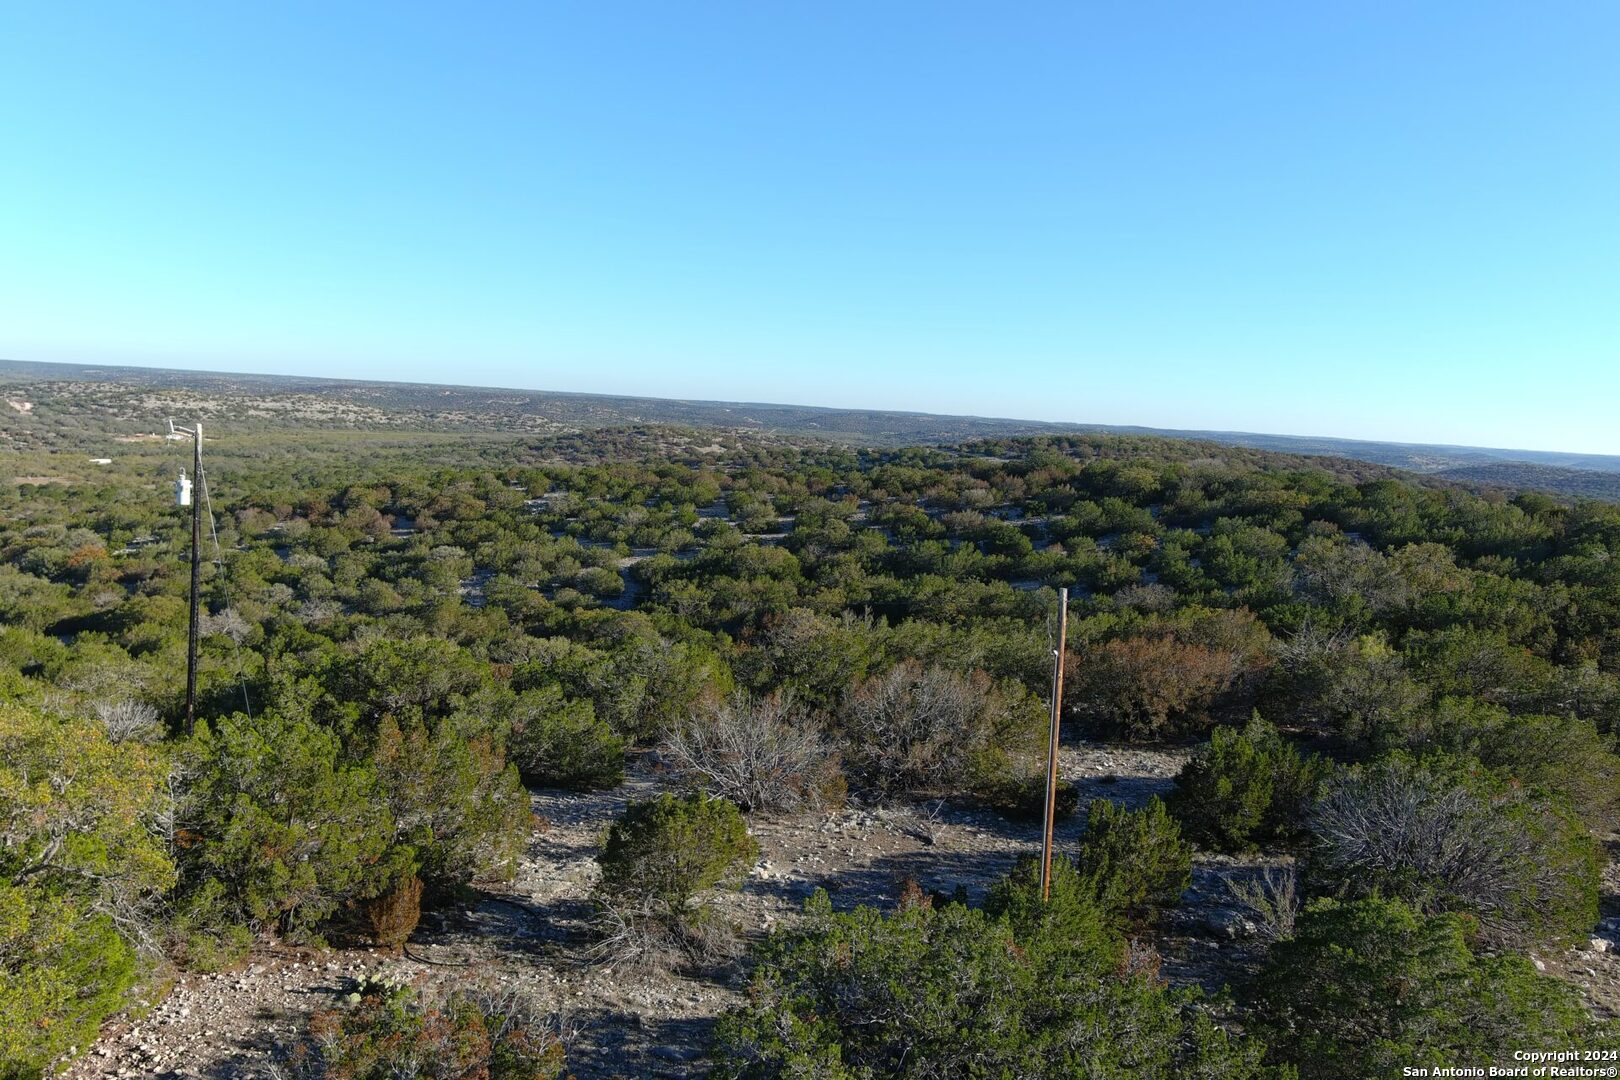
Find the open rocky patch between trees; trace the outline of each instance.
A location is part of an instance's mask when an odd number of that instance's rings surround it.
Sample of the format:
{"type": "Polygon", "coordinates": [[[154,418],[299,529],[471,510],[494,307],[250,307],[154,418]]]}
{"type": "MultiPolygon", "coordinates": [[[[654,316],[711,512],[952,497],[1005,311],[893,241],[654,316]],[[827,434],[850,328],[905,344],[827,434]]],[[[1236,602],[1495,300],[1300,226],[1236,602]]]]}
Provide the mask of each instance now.
{"type": "MultiPolygon", "coordinates": [[[[654,795],[670,782],[643,758],[620,788],[596,794],[534,791],[533,808],[539,822],[514,881],[501,891],[485,891],[460,908],[427,914],[401,955],[366,949],[308,950],[266,945],[234,972],[181,977],[166,997],[145,1015],[118,1020],[66,1075],[70,1078],[271,1076],[313,1012],[336,1005],[363,977],[381,974],[432,990],[479,982],[516,987],[559,1016],[566,1035],[570,1068],[580,1080],[625,1077],[682,1077],[700,1073],[713,1019],[742,1000],[748,972],[742,962],[703,972],[661,972],[591,963],[590,901],[600,837],[629,801],[654,795]]],[[[824,887],[837,907],[893,903],[904,881],[949,894],[961,885],[975,901],[1023,855],[1039,852],[1039,825],[942,801],[797,814],[749,821],[762,853],[741,890],[714,898],[720,910],[751,940],[798,918],[803,900],[824,887]]],[[[1165,979],[1217,989],[1259,961],[1264,942],[1226,881],[1261,874],[1280,860],[1199,855],[1190,889],[1157,943],[1165,979]]],[[[1086,745],[1063,750],[1062,775],[1080,786],[1082,804],[1101,796],[1135,807],[1169,791],[1185,753],[1086,745]]],[[[1620,1005],[1620,957],[1603,936],[1590,948],[1543,961],[1547,969],[1582,985],[1596,1008],[1613,1014],[1620,1005]]],[[[1058,823],[1058,850],[1072,850],[1085,825],[1083,812],[1058,823]]],[[[1604,923],[1604,934],[1620,934],[1620,918],[1604,923]]],[[[1610,877],[1607,892],[1620,895],[1620,880],[1610,877]]]]}

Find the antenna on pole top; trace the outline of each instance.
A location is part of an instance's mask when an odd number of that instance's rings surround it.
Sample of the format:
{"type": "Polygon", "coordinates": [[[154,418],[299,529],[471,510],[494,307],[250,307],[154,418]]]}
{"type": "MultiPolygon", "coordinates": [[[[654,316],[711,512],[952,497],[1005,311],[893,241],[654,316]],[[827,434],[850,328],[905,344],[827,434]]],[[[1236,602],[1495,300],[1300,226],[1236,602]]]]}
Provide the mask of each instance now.
{"type": "Polygon", "coordinates": [[[1045,801],[1045,808],[1041,868],[1041,890],[1043,902],[1049,900],[1051,880],[1051,865],[1054,841],[1055,809],[1057,790],[1060,725],[1065,662],[1068,595],[1068,588],[1059,588],[1057,641],[1054,656],[1045,801]]]}

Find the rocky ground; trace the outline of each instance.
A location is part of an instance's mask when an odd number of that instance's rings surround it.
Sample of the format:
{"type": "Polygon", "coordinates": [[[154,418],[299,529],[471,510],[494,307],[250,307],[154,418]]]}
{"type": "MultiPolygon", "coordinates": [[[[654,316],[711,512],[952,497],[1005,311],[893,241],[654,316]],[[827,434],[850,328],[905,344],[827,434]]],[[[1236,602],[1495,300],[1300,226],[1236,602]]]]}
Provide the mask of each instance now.
{"type": "Polygon", "coordinates": [[[1538,955],[1533,958],[1539,969],[1564,978],[1580,987],[1589,1005],[1597,1015],[1611,1018],[1620,1017],[1620,861],[1620,836],[1611,836],[1606,844],[1610,861],[1603,871],[1601,919],[1590,939],[1578,948],[1556,955],[1538,955]]]}
{"type": "MultiPolygon", "coordinates": [[[[566,1032],[571,1070],[582,1080],[616,1077],[682,1077],[699,1073],[710,1026],[717,1015],[740,1001],[746,975],[740,962],[697,973],[659,973],[592,963],[587,925],[599,838],[628,801],[658,792],[665,781],[644,762],[619,790],[594,794],[534,792],[534,810],[540,822],[512,885],[455,911],[429,915],[401,956],[373,950],[301,950],[266,945],[231,973],[186,976],[147,1014],[110,1025],[94,1048],[66,1074],[72,1080],[120,1077],[265,1077],[298,1036],[309,1013],[332,1006],[365,975],[385,974],[432,989],[477,982],[517,987],[557,1014],[566,1032]]],[[[894,807],[860,807],[749,822],[762,853],[741,891],[716,898],[726,916],[753,938],[796,918],[803,901],[817,887],[826,888],[837,906],[892,903],[905,879],[948,893],[961,884],[976,899],[1021,856],[1039,850],[1039,826],[940,802],[894,807]]],[[[1258,877],[1279,860],[1198,857],[1192,887],[1158,944],[1166,979],[1216,989],[1256,963],[1264,947],[1254,922],[1232,898],[1227,880],[1258,877]]],[[[1186,755],[1172,752],[1089,746],[1065,749],[1062,775],[1080,784],[1082,803],[1102,796],[1134,806],[1168,790],[1186,755]]],[[[1597,1009],[1620,1013],[1620,956],[1602,936],[1590,948],[1541,960],[1546,969],[1582,984],[1597,1009]]],[[[1083,814],[1059,823],[1058,848],[1071,848],[1083,828],[1083,814]]],[[[1620,935],[1619,916],[1602,927],[1604,935],[1620,935]]],[[[1605,891],[1620,897],[1620,876],[1612,876],[1605,891]]]]}

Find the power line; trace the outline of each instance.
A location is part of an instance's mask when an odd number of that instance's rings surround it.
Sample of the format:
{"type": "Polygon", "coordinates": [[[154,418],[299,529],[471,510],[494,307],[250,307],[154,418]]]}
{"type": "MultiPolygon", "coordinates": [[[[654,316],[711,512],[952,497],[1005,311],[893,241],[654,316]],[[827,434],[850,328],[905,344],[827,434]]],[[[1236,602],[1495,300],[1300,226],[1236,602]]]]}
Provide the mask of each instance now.
{"type": "MultiPolygon", "coordinates": [[[[232,611],[229,591],[228,574],[224,565],[217,532],[217,524],[213,510],[205,470],[199,467],[197,481],[200,487],[207,514],[214,551],[214,558],[220,590],[225,600],[225,610],[232,611]]],[[[227,634],[232,642],[239,684],[247,717],[253,719],[245,675],[241,644],[235,636],[227,634]]]]}
{"type": "Polygon", "coordinates": [[[1051,866],[1054,844],[1054,831],[1060,746],[1060,729],[1067,629],[1068,591],[1067,587],[1058,589],[1057,632],[1056,647],[1053,651],[1053,668],[1050,717],[1040,884],[1043,903],[1050,897],[1051,866]]]}

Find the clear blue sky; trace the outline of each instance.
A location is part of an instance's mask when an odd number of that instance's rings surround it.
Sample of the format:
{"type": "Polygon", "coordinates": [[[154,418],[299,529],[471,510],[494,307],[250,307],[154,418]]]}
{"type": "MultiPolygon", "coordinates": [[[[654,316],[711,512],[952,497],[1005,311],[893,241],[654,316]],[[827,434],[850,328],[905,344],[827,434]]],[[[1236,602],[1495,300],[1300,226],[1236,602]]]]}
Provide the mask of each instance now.
{"type": "Polygon", "coordinates": [[[1620,453],[1620,3],[1599,2],[857,3],[59,3],[0,0],[0,357],[382,378],[1620,453]]]}

